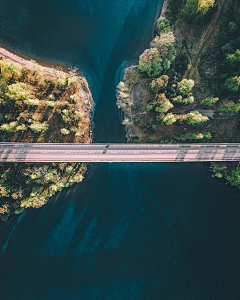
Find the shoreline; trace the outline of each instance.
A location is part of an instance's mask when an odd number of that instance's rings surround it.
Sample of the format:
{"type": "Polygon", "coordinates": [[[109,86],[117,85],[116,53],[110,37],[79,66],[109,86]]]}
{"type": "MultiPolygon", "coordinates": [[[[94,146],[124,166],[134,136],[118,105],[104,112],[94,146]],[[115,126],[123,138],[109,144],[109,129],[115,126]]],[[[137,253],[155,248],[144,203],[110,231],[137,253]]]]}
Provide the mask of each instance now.
{"type": "MultiPolygon", "coordinates": [[[[46,73],[51,76],[55,77],[59,77],[59,78],[64,75],[69,75],[69,68],[66,67],[68,66],[54,64],[50,64],[38,61],[7,47],[0,43],[0,60],[9,60],[17,63],[24,67],[25,67],[33,71],[37,71],[40,70],[45,73],[46,73]],[[59,67],[59,69],[56,68],[59,67]]],[[[79,79],[80,79],[86,91],[85,92],[83,88],[79,93],[85,98],[87,98],[88,102],[89,103],[85,103],[85,108],[90,107],[90,110],[86,109],[89,113],[94,111],[94,104],[92,95],[87,79],[83,76],[81,75],[79,71],[78,70],[78,75],[73,76],[79,79]]],[[[92,123],[92,116],[91,114],[90,119],[91,125],[92,123]]]]}
{"type": "MultiPolygon", "coordinates": [[[[166,14],[166,10],[167,10],[169,4],[169,0],[164,0],[162,4],[159,16],[160,17],[164,16],[166,14]]],[[[128,72],[132,69],[136,68],[140,65],[138,64],[134,65],[131,65],[127,67],[126,68],[125,70],[121,81],[125,81],[126,80],[126,76],[128,72]]],[[[0,45],[1,47],[1,43],[0,45]]]]}
{"type": "Polygon", "coordinates": [[[0,49],[2,49],[20,58],[21,59],[28,61],[35,61],[40,65],[43,67],[55,69],[55,67],[57,71],[57,68],[61,68],[64,73],[68,73],[69,72],[69,68],[67,66],[60,62],[52,61],[47,61],[38,57],[32,58],[31,59],[31,55],[24,54],[8,46],[1,42],[1,39],[0,41],[0,49]]]}
{"type": "MultiPolygon", "coordinates": [[[[33,124],[38,124],[38,119],[33,119],[34,116],[39,118],[39,124],[47,124],[47,128],[42,129],[43,133],[35,137],[31,130],[25,134],[19,135],[17,131],[13,131],[13,135],[10,134],[7,138],[15,141],[38,142],[46,141],[48,143],[60,142],[63,143],[92,143],[92,129],[93,125],[92,120],[94,105],[93,98],[87,80],[79,73],[77,69],[57,68],[41,63],[30,58],[5,48],[1,44],[0,49],[0,61],[3,66],[5,61],[8,65],[18,65],[22,72],[25,67],[29,72],[29,77],[24,78],[24,82],[25,86],[29,85],[28,89],[35,98],[40,89],[31,89],[33,85],[39,85],[47,80],[53,84],[53,90],[59,82],[64,81],[63,88],[56,91],[60,91],[54,99],[50,101],[48,97],[51,92],[39,96],[41,103],[39,107],[33,110],[26,106],[24,101],[21,102],[23,106],[16,107],[18,118],[14,114],[12,123],[17,122],[27,130],[32,127],[28,120],[33,124]],[[27,113],[27,120],[19,121],[19,111],[22,113],[27,113]],[[74,83],[71,88],[67,89],[69,80],[74,83]],[[48,103],[55,103],[48,110],[48,103]],[[64,109],[69,113],[63,115],[64,109]],[[61,131],[65,129],[67,135],[61,131]],[[80,119],[75,118],[82,114],[80,119]],[[44,137],[44,131],[48,133],[44,137]],[[75,99],[70,97],[76,95],[75,99]],[[57,108],[60,112],[56,112],[57,108]],[[78,131],[81,134],[77,135],[78,131]]],[[[36,174],[33,172],[46,172],[58,180],[56,181],[49,181],[40,187],[31,179],[34,188],[38,188],[38,192],[33,192],[33,188],[20,184],[21,196],[18,191],[4,193],[4,189],[8,191],[12,185],[11,181],[4,181],[1,192],[4,194],[0,210],[0,220],[5,222],[15,214],[21,214],[24,209],[31,207],[38,208],[45,204],[56,192],[70,186],[74,183],[82,181],[88,166],[84,163],[71,163],[57,164],[53,165],[50,161],[49,163],[30,163],[21,164],[18,172],[24,174],[27,167],[29,174],[36,174]]],[[[8,173],[12,179],[16,175],[14,169],[7,164],[1,163],[1,174],[8,173]]],[[[5,70],[3,67],[2,72],[3,83],[4,81],[5,70]]],[[[17,77],[19,81],[13,81],[21,82],[21,77],[17,77]]],[[[13,112],[15,108],[14,103],[13,112]]]]}

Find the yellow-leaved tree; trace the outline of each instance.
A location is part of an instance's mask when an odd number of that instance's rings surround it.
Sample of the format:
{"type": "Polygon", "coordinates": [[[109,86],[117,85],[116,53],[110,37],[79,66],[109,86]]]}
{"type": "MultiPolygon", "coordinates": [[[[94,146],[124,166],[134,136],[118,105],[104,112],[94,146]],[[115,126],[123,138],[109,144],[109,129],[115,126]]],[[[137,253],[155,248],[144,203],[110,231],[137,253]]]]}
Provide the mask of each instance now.
{"type": "Polygon", "coordinates": [[[215,0],[187,0],[187,2],[184,11],[184,17],[189,21],[197,21],[201,19],[206,15],[210,8],[212,8],[215,4],[215,0]]]}

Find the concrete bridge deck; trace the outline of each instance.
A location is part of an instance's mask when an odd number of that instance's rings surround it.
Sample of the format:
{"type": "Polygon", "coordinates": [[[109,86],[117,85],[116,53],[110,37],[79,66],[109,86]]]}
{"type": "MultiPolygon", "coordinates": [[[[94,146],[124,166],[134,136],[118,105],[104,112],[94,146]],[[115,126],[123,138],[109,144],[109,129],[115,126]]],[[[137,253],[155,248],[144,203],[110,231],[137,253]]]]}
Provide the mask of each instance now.
{"type": "Polygon", "coordinates": [[[215,161],[240,161],[240,144],[106,144],[75,144],[33,143],[0,143],[0,162],[192,162],[215,161]]]}

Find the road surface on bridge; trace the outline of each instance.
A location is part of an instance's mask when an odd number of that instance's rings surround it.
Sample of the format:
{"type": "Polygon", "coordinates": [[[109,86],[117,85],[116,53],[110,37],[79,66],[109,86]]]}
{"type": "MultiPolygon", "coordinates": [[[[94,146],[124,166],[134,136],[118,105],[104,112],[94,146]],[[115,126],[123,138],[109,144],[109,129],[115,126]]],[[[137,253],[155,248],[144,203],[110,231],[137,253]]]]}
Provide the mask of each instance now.
{"type": "Polygon", "coordinates": [[[185,162],[220,161],[240,161],[240,144],[75,144],[31,143],[0,143],[0,162],[185,162]]]}

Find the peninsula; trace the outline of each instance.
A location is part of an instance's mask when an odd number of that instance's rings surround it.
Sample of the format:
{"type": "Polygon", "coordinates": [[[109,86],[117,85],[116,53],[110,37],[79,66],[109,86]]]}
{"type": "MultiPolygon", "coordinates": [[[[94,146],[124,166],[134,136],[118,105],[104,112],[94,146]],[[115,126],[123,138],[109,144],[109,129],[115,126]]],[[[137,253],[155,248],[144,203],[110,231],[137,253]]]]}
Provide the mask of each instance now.
{"type": "MultiPolygon", "coordinates": [[[[70,69],[68,73],[59,68],[55,68],[43,66],[35,61],[26,59],[12,53],[1,47],[0,54],[0,138],[1,142],[23,142],[54,143],[58,142],[83,143],[91,143],[92,139],[91,128],[91,114],[93,107],[92,96],[85,78],[80,75],[76,69],[70,69]]],[[[13,163],[1,163],[0,168],[0,216],[1,220],[7,220],[12,213],[20,214],[25,208],[31,207],[38,208],[45,204],[50,196],[54,195],[58,191],[76,182],[82,181],[86,168],[86,163],[13,163]]]]}

